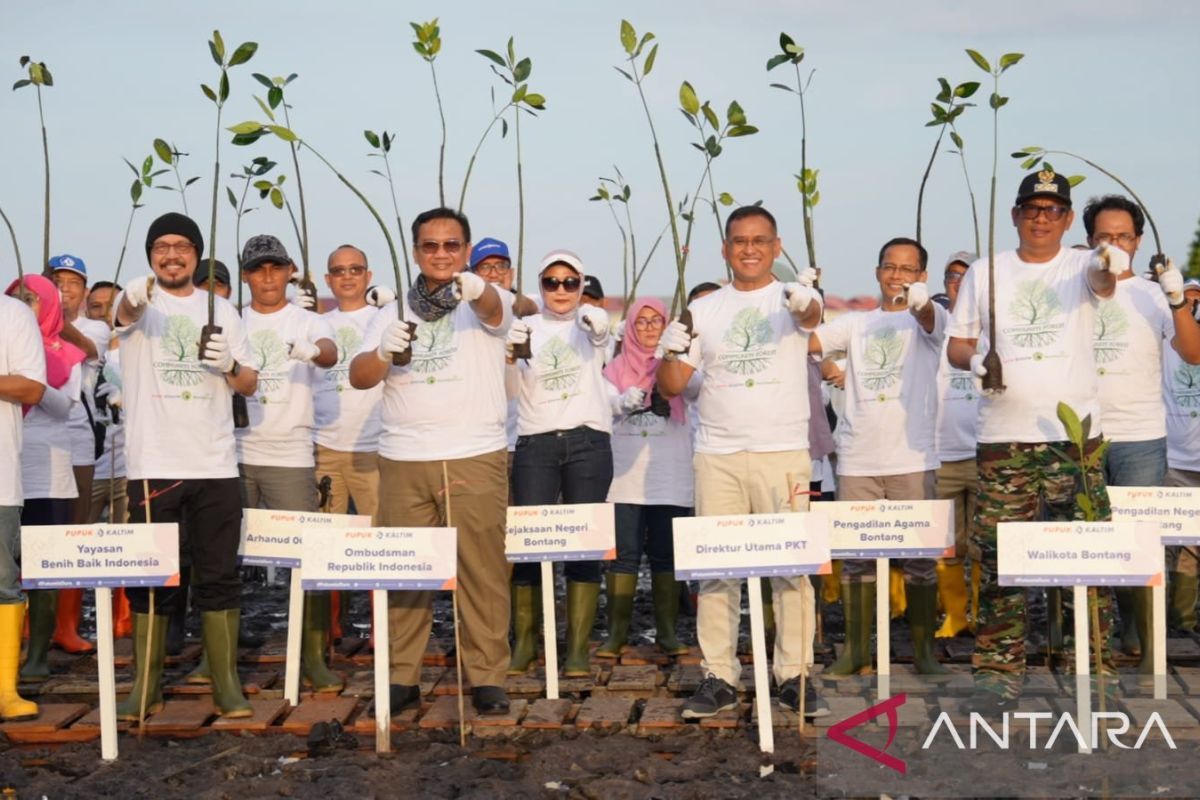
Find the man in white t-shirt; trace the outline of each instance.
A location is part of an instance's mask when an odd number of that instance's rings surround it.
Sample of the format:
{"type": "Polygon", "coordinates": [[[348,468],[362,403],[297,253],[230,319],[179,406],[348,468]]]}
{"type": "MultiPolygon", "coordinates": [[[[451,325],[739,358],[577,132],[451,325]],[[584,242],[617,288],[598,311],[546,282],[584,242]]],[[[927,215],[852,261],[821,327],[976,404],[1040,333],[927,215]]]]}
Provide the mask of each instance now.
{"type": "MultiPolygon", "coordinates": [[[[844,314],[821,326],[809,339],[810,353],[846,353],[845,410],[836,429],[838,500],[926,500],[935,497],[935,470],[939,463],[935,445],[935,426],[938,400],[936,379],[948,318],[946,310],[931,301],[926,281],[928,254],[918,241],[900,236],[883,244],[875,273],[881,291],[881,307],[871,311],[844,314]]],[[[874,561],[849,559],[842,562],[841,578],[846,620],[846,646],[841,657],[822,673],[835,678],[856,674],[872,665],[870,646],[876,595],[874,561]]],[[[944,674],[948,671],[938,663],[933,647],[937,608],[936,573],[934,559],[902,559],[915,669],[922,674],[944,674]]]]}
{"type": "MultiPolygon", "coordinates": [[[[1128,267],[1128,256],[1118,248],[1103,246],[1091,252],[1061,247],[1062,238],[1074,220],[1068,179],[1047,169],[1027,175],[1021,182],[1011,217],[1019,239],[1018,249],[996,254],[994,268],[997,351],[1006,391],[980,398],[977,455],[980,491],[972,537],[972,553],[978,552],[981,565],[980,609],[973,663],[976,693],[963,708],[992,714],[1015,706],[1025,671],[1025,590],[997,585],[997,523],[1006,521],[1083,519],[1075,498],[1081,475],[1076,464],[1099,450],[1101,422],[1092,339],[1097,298],[1112,297],[1118,276],[1128,267]],[[1090,416],[1090,435],[1083,455],[1075,451],[1056,412],[1060,402],[1072,407],[1081,420],[1090,416]],[[1075,463],[1064,460],[1057,453],[1066,452],[1075,463]]],[[[980,259],[968,271],[953,314],[947,356],[953,367],[972,370],[987,383],[984,356],[989,325],[988,262],[980,259]]],[[[1102,468],[1087,468],[1091,505],[1098,520],[1110,518],[1102,468]]],[[[1102,657],[1109,662],[1108,631],[1112,621],[1112,592],[1100,590],[1102,657]]]]}
{"type": "Polygon", "coordinates": [[[19,720],[36,718],[38,705],[20,697],[17,692],[22,632],[25,615],[25,597],[21,591],[20,570],[20,518],[24,497],[22,488],[20,459],[23,427],[23,406],[37,405],[46,389],[46,369],[42,337],[35,317],[25,303],[0,293],[0,720],[19,720]]]}
{"type": "MultiPolygon", "coordinates": [[[[363,391],[384,382],[381,410],[379,521],[380,525],[457,528],[458,604],[461,614],[461,650],[465,677],[473,687],[473,705],[479,714],[505,713],[510,705],[503,687],[510,656],[507,634],[510,596],[509,571],[504,548],[507,495],[505,420],[505,339],[513,318],[511,308],[496,289],[467,268],[471,231],[466,216],[449,208],[437,208],[419,214],[412,224],[414,256],[421,272],[402,301],[402,309],[389,304],[372,320],[350,368],[350,384],[363,391]],[[403,353],[411,359],[401,367],[393,362],[403,353]]],[[[432,591],[393,592],[389,598],[391,682],[390,701],[393,712],[420,703],[420,670],[432,623],[432,591]]]]}
{"type": "MultiPolygon", "coordinates": [[[[1200,327],[1192,317],[1183,290],[1183,275],[1168,261],[1155,283],[1135,275],[1132,266],[1119,276],[1114,297],[1100,302],[1097,312],[1094,345],[1105,438],[1110,442],[1104,464],[1106,484],[1120,486],[1162,486],[1167,470],[1166,414],[1162,377],[1163,352],[1171,348],[1188,365],[1200,364],[1200,327]]],[[[1082,214],[1089,246],[1112,245],[1126,252],[1132,262],[1142,239],[1146,216],[1136,202],[1116,194],[1090,200],[1082,214]]],[[[1140,656],[1139,673],[1153,675],[1153,651],[1151,589],[1146,587],[1116,590],[1121,626],[1122,645],[1127,654],[1140,656]]]]}
{"type": "MultiPolygon", "coordinates": [[[[1185,363],[1174,348],[1163,348],[1163,393],[1166,407],[1167,443],[1167,472],[1165,484],[1169,486],[1200,488],[1200,367],[1185,363]]],[[[1170,626],[1194,635],[1198,631],[1197,616],[1197,603],[1200,598],[1200,549],[1194,546],[1168,548],[1170,601],[1168,622],[1170,626]]],[[[1183,287],[1187,309],[1194,319],[1200,320],[1200,281],[1188,278],[1183,287]]]]}
{"type": "MultiPolygon", "coordinates": [[[[795,485],[800,487],[799,507],[807,509],[810,474],[807,377],[808,337],[821,321],[822,302],[810,283],[779,283],[770,270],[782,247],[773,215],[760,206],[743,206],[727,217],[722,253],[733,274],[732,283],[691,304],[692,332],[677,319],[668,326],[658,345],[665,358],[656,375],[660,392],[668,398],[682,394],[695,370],[704,371],[698,401],[699,423],[694,450],[696,514],[703,516],[787,512],[795,485]]],[[[710,717],[738,705],[736,688],[741,670],[737,650],[742,580],[701,581],[696,625],[706,676],[680,713],[686,719],[710,717]]],[[[773,666],[781,703],[795,710],[800,707],[799,676],[809,670],[816,624],[812,584],[804,577],[771,578],[776,629],[773,666]]],[[[828,706],[818,699],[811,680],[804,699],[809,716],[828,714],[828,706]]]]}
{"type": "MultiPolygon", "coordinates": [[[[236,559],[242,518],[242,500],[233,427],[233,392],[248,396],[257,390],[257,372],[249,366],[251,353],[240,317],[230,303],[195,290],[192,280],[205,244],[197,224],[185,215],[169,212],[151,223],[144,245],[154,275],[133,278],[120,296],[115,312],[115,331],[120,340],[123,405],[126,416],[126,459],[131,522],[178,522],[181,571],[190,569],[192,598],[201,615],[203,643],[212,678],[214,704],[224,717],[249,717],[253,712],[241,691],[236,665],[241,585],[236,559]],[[218,329],[202,340],[202,330],[207,326],[210,302],[218,329]]],[[[161,679],[165,657],[167,617],[183,599],[178,589],[165,587],[155,590],[133,589],[127,591],[134,613],[136,680],[127,700],[118,707],[119,719],[138,719],[143,689],[151,712],[162,707],[161,679]]]]}

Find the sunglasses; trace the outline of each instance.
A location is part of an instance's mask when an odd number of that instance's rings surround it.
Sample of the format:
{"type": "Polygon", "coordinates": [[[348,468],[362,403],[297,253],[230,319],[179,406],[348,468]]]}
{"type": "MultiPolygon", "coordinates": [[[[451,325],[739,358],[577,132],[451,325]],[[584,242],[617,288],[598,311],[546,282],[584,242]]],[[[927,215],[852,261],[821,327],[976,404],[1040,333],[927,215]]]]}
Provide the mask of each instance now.
{"type": "Polygon", "coordinates": [[[328,268],[328,274],[333,277],[343,277],[347,275],[358,277],[363,275],[367,272],[367,268],[362,265],[353,265],[349,266],[340,266],[328,268]]]}
{"type": "Polygon", "coordinates": [[[1049,221],[1058,221],[1064,218],[1068,213],[1070,209],[1064,206],[1056,205],[1039,205],[1031,203],[1025,203],[1016,207],[1021,218],[1027,220],[1035,220],[1040,216],[1044,216],[1049,221]]]}
{"type": "Polygon", "coordinates": [[[569,277],[562,279],[547,276],[541,278],[541,285],[544,290],[549,291],[556,291],[561,287],[571,292],[578,291],[583,281],[578,277],[569,277]]]}
{"type": "Polygon", "coordinates": [[[463,241],[452,239],[440,242],[433,240],[425,240],[420,242],[417,246],[422,253],[427,256],[431,256],[436,255],[439,249],[443,249],[448,255],[453,256],[457,255],[463,248],[463,241]]]}

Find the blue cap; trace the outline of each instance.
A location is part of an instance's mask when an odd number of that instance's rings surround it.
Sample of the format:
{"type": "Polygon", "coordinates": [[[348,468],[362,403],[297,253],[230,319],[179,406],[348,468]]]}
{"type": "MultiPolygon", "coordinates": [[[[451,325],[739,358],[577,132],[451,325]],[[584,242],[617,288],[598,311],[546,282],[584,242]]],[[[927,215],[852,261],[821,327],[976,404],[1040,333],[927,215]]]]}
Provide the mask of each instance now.
{"type": "Polygon", "coordinates": [[[84,278],[86,284],[87,276],[87,269],[84,261],[78,257],[67,254],[62,254],[50,258],[47,263],[52,272],[62,270],[74,272],[84,278]]]}
{"type": "Polygon", "coordinates": [[[472,250],[470,260],[470,269],[475,270],[481,261],[490,257],[499,257],[511,263],[508,247],[503,241],[493,238],[484,238],[476,244],[472,250]]]}

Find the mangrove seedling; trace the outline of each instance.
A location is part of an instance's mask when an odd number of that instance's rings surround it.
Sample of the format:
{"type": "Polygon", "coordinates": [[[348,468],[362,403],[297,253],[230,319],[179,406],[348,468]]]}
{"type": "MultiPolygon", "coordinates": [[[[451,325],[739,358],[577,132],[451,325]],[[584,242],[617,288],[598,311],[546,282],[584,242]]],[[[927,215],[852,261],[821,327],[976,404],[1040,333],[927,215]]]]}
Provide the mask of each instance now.
{"type": "Polygon", "coordinates": [[[142,162],[140,169],[127,159],[123,159],[135,176],[129,190],[131,201],[131,209],[113,279],[114,284],[119,285],[120,274],[127,248],[128,241],[134,216],[139,208],[143,207],[141,200],[144,189],[153,187],[153,182],[155,178],[167,172],[166,169],[153,170],[154,161],[152,156],[147,156],[142,162]]]}
{"type": "Polygon", "coordinates": [[[173,143],[169,144],[163,139],[157,138],[152,142],[155,153],[162,162],[173,170],[177,183],[176,187],[161,185],[155,188],[171,191],[179,191],[185,216],[189,214],[186,197],[186,188],[200,180],[199,176],[191,177],[185,182],[182,178],[179,169],[180,160],[189,154],[180,152],[173,143]]]}
{"type": "Polygon", "coordinates": [[[636,239],[630,205],[630,200],[632,191],[619,168],[614,165],[615,178],[602,176],[594,195],[588,199],[593,202],[604,201],[620,233],[622,241],[623,271],[623,288],[624,308],[628,310],[636,297],[637,287],[661,241],[669,228],[669,224],[664,226],[658,235],[645,259],[638,266],[636,239]],[[626,222],[622,223],[615,210],[614,201],[623,204],[626,222]]]}
{"type": "Polygon", "coordinates": [[[800,151],[800,172],[795,174],[797,188],[802,197],[803,226],[809,267],[816,268],[813,208],[819,203],[820,197],[817,180],[819,170],[810,169],[807,160],[807,125],[805,97],[816,69],[810,70],[806,78],[801,75],[800,66],[805,56],[804,48],[797,45],[793,37],[782,31],[779,37],[780,51],[770,57],[766,63],[766,70],[770,71],[784,64],[792,64],[795,74],[795,86],[782,83],[772,83],[771,87],[796,95],[799,101],[801,122],[800,151]]]}
{"type": "Polygon", "coordinates": [[[437,17],[428,22],[422,23],[409,22],[417,38],[411,43],[414,49],[429,65],[441,127],[441,140],[439,150],[438,175],[438,187],[439,205],[445,207],[444,171],[447,130],[443,106],[437,79],[435,64],[436,58],[441,49],[440,28],[437,17]]]}
{"type": "Polygon", "coordinates": [[[50,200],[51,192],[49,151],[42,96],[42,88],[54,86],[53,77],[45,63],[32,60],[30,56],[24,55],[19,58],[19,65],[27,71],[28,77],[17,80],[13,85],[13,91],[32,85],[36,92],[42,143],[44,172],[43,213],[44,218],[43,231],[43,248],[42,269],[45,274],[49,273],[50,232],[51,228],[50,200]]]}
{"type": "Polygon", "coordinates": [[[969,195],[975,236],[975,253],[980,252],[981,246],[976,205],[963,152],[964,142],[956,127],[956,121],[972,103],[962,102],[974,95],[980,86],[980,82],[963,82],[952,88],[946,78],[938,77],[939,91],[931,105],[932,118],[924,127],[938,127],[939,132],[920,183],[917,202],[916,240],[921,242],[923,213],[923,198],[930,174],[945,134],[949,132],[953,144],[959,149],[955,151],[960,157],[969,195]]]}
{"type": "MultiPolygon", "coordinates": [[[[364,130],[364,137],[376,152],[367,154],[371,157],[378,157],[382,159],[385,165],[385,173],[375,169],[369,170],[374,174],[384,178],[388,184],[401,245],[401,252],[404,258],[405,276],[410,287],[412,283],[412,277],[405,232],[397,202],[394,177],[390,167],[390,150],[396,139],[395,135],[383,130],[382,135],[370,130],[364,130]]],[[[397,284],[397,292],[402,287],[397,284]]]]}
{"type": "MultiPolygon", "coordinates": [[[[246,199],[254,178],[260,178],[270,172],[278,164],[263,155],[253,159],[249,165],[243,165],[241,173],[231,173],[230,178],[243,181],[243,185],[240,197],[234,193],[232,188],[226,186],[227,198],[235,213],[235,252],[240,256],[242,245],[240,234],[240,225],[243,216],[253,211],[254,207],[246,208],[246,199]]],[[[238,291],[238,309],[242,307],[242,286],[240,266],[237,277],[238,291]]]]}

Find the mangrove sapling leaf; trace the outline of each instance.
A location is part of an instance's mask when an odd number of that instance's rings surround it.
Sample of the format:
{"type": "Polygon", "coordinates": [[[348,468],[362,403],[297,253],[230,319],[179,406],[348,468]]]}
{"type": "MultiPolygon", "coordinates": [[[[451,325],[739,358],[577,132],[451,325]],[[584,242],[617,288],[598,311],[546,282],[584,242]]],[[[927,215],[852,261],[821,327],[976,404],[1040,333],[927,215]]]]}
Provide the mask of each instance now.
{"type": "MultiPolygon", "coordinates": [[[[444,185],[445,157],[447,129],[442,101],[434,62],[441,49],[440,29],[437,17],[428,22],[422,23],[409,22],[417,38],[412,43],[414,49],[429,65],[441,127],[441,139],[439,151],[438,185],[439,205],[446,206],[444,185]]],[[[499,61],[503,66],[503,59],[499,61]]]]}
{"type": "MultiPolygon", "coordinates": [[[[364,135],[368,142],[378,151],[367,155],[374,157],[379,157],[384,161],[386,173],[375,170],[370,171],[385,179],[388,183],[394,213],[404,259],[405,275],[409,286],[413,285],[407,244],[405,238],[405,229],[401,219],[396,195],[395,182],[390,166],[390,150],[395,137],[384,130],[381,137],[373,131],[367,130],[364,135]]],[[[397,292],[402,289],[397,283],[397,292]]]]}
{"type": "Polygon", "coordinates": [[[41,88],[54,86],[52,74],[44,62],[35,61],[30,56],[24,55],[19,58],[19,66],[25,69],[28,77],[14,82],[13,91],[32,85],[35,89],[41,133],[44,171],[43,212],[43,251],[42,264],[43,274],[49,274],[49,263],[51,220],[50,208],[51,186],[48,140],[41,88]]]}
{"type": "MultiPolygon", "coordinates": [[[[249,190],[252,185],[252,178],[260,178],[270,172],[278,164],[264,156],[253,158],[250,164],[242,167],[240,173],[234,173],[229,176],[233,179],[243,181],[242,191],[239,199],[230,187],[226,188],[228,198],[236,213],[235,232],[235,252],[241,254],[241,247],[240,226],[242,217],[254,210],[253,206],[247,209],[246,202],[249,190]]],[[[239,308],[241,304],[241,283],[239,279],[239,308]]]]}
{"type": "MultiPolygon", "coordinates": [[[[153,143],[153,149],[158,158],[174,172],[177,187],[163,186],[156,187],[169,191],[179,191],[185,216],[189,214],[186,196],[186,188],[199,180],[199,176],[188,179],[185,183],[180,173],[179,166],[182,157],[187,157],[187,153],[180,152],[173,143],[169,144],[163,139],[157,137],[153,143]]],[[[152,156],[147,156],[147,162],[152,163],[152,156]]]]}
{"type": "MultiPolygon", "coordinates": [[[[298,228],[298,241],[300,249],[302,274],[298,284],[300,288],[315,297],[316,289],[311,278],[310,256],[306,204],[297,145],[296,141],[289,141],[286,135],[276,132],[276,135],[288,142],[295,173],[300,210],[300,221],[297,227],[293,216],[293,226],[298,228]]],[[[266,103],[256,96],[254,98],[269,120],[273,133],[275,128],[288,133],[291,127],[290,116],[291,105],[287,103],[284,94],[284,88],[298,77],[294,72],[285,79],[281,77],[269,78],[256,72],[252,77],[261,84],[268,85],[268,99],[266,103]],[[278,126],[274,111],[283,108],[284,126],[278,126]]],[[[290,205],[287,205],[289,216],[292,212],[290,205]]],[[[281,207],[272,199],[272,204],[281,207]]],[[[258,130],[255,126],[250,131],[258,130]]]]}
{"type": "MultiPolygon", "coordinates": [[[[166,172],[166,170],[153,171],[153,156],[147,156],[143,161],[140,171],[127,159],[123,159],[133,172],[135,177],[129,188],[131,207],[113,279],[113,284],[119,284],[121,270],[126,253],[133,220],[137,210],[143,206],[141,200],[144,188],[152,187],[154,178],[166,172]]],[[[154,150],[158,152],[158,144],[159,140],[155,140],[154,150]]],[[[105,309],[106,318],[111,309],[105,309]]]]}
{"type": "MultiPolygon", "coordinates": [[[[804,49],[796,44],[794,38],[782,31],[779,37],[779,52],[767,59],[766,70],[770,71],[784,64],[792,64],[796,82],[794,87],[779,82],[770,85],[796,95],[799,99],[801,122],[800,152],[801,158],[800,175],[807,177],[810,173],[807,160],[807,124],[805,98],[815,70],[810,71],[807,78],[802,78],[799,66],[805,56],[804,49]]],[[[818,198],[816,184],[816,173],[812,172],[812,181],[802,178],[798,179],[797,187],[802,196],[802,211],[806,248],[810,267],[816,269],[816,263],[813,215],[812,211],[818,198]]]]}
{"type": "Polygon", "coordinates": [[[962,102],[976,93],[980,86],[980,82],[964,82],[952,87],[946,78],[937,78],[939,90],[930,106],[931,120],[924,127],[938,127],[939,131],[919,186],[917,205],[916,239],[920,241],[922,236],[923,204],[924,193],[937,155],[944,137],[948,132],[952,141],[958,149],[970,201],[975,237],[975,253],[980,252],[980,241],[977,211],[975,200],[962,150],[963,141],[955,126],[957,120],[972,103],[962,102]]]}

